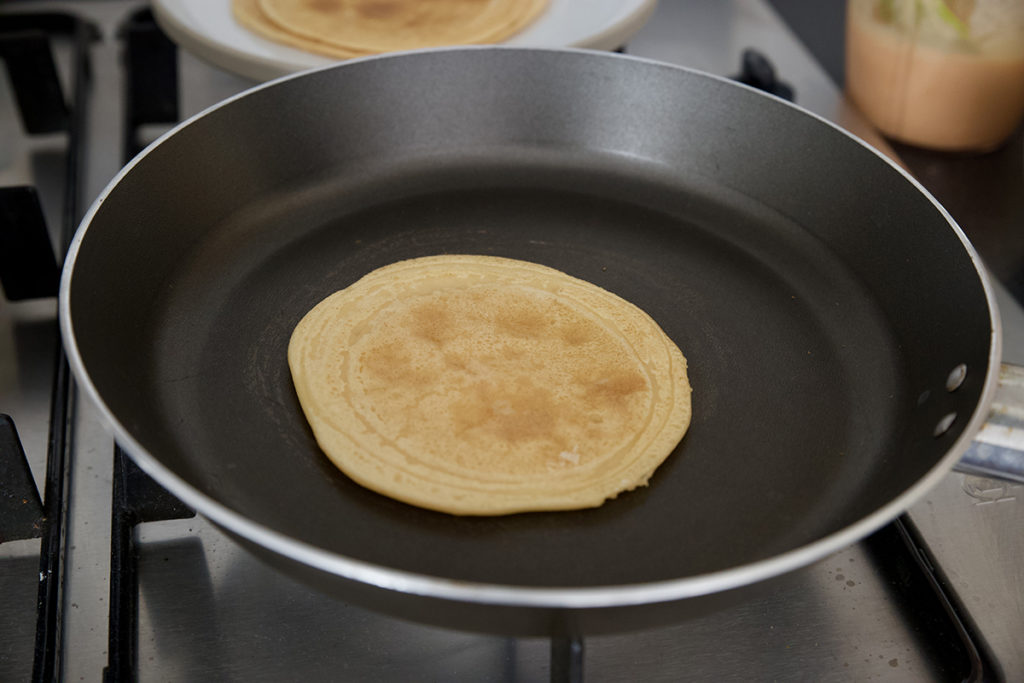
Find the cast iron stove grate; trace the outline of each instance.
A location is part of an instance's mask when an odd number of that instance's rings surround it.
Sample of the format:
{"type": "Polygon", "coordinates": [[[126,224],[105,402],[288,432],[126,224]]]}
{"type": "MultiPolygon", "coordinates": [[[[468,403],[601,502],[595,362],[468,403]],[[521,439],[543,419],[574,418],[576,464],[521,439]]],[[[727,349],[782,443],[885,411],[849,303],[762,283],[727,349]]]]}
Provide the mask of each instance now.
{"type": "MultiPolygon", "coordinates": [[[[4,479],[4,506],[0,523],[0,540],[41,538],[32,681],[59,680],[61,668],[64,560],[67,523],[71,418],[74,409],[70,371],[60,343],[54,351],[54,377],[51,397],[44,494],[41,500],[33,483],[13,421],[4,415],[0,457],[4,479]]],[[[80,168],[84,147],[83,134],[89,82],[89,45],[99,37],[94,26],[68,14],[44,13],[0,17],[0,55],[4,62],[26,133],[37,134],[65,131],[67,140],[60,253],[64,254],[79,220],[80,168]],[[66,36],[73,44],[74,65],[71,99],[66,102],[59,83],[50,44],[52,35],[66,36]]],[[[3,248],[2,281],[8,301],[54,296],[57,290],[57,270],[38,199],[31,187],[0,187],[0,244],[3,248]]]]}

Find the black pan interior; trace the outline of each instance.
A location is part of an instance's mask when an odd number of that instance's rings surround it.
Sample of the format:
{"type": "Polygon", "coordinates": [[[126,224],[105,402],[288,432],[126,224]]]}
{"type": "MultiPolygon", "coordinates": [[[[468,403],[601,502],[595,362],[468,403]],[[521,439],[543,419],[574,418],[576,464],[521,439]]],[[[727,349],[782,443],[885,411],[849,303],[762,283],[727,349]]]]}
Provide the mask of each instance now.
{"type": "MultiPolygon", "coordinates": [[[[233,203],[180,179],[179,173],[206,173],[215,187],[218,164],[200,160],[189,136],[136,168],[133,197],[95,220],[96,239],[83,244],[74,280],[73,317],[83,359],[103,399],[150,453],[194,487],[259,523],[328,550],[385,566],[456,579],[524,585],[604,585],[670,579],[723,569],[778,554],[831,534],[870,513],[906,489],[943,455],[976,402],[987,361],[987,311],[976,309],[981,294],[959,242],[928,201],[905,188],[896,173],[847,139],[813,121],[807,129],[824,140],[797,176],[744,186],[749,168],[724,181],[706,168],[684,168],[647,155],[628,156],[596,139],[593,146],[517,144],[445,145],[365,159],[353,167],[320,169],[294,177],[224,163],[259,189],[233,203]],[[439,253],[495,254],[547,264],[611,290],[649,312],[688,357],[694,394],[691,431],[647,486],[592,510],[465,519],[418,509],[363,489],[338,472],[319,451],[294,396],[284,352],[293,326],[319,300],[375,268],[401,259],[439,253]],[[828,202],[850,203],[849,194],[893,193],[884,227],[872,211],[840,211],[828,202]],[[772,185],[799,195],[828,226],[800,218],[795,199],[770,200],[772,185]],[[924,248],[941,268],[915,262],[923,253],[897,227],[906,224],[908,233],[939,236],[924,248]],[[954,395],[944,390],[946,375],[961,361],[969,366],[968,380],[954,395]],[[127,245],[145,250],[148,266],[116,271],[127,245]],[[934,424],[951,409],[963,414],[949,434],[933,438],[934,424]],[[134,235],[123,243],[101,232],[105,220],[134,235]],[[136,196],[143,187],[159,198],[145,204],[136,196]],[[116,322],[128,333],[111,335],[116,322]]],[[[788,122],[791,109],[742,90],[736,97],[788,122]]],[[[724,86],[688,75],[682,84],[707,97],[724,86]]],[[[793,169],[780,146],[779,169],[793,169]]],[[[765,163],[734,155],[733,164],[765,163]]]]}

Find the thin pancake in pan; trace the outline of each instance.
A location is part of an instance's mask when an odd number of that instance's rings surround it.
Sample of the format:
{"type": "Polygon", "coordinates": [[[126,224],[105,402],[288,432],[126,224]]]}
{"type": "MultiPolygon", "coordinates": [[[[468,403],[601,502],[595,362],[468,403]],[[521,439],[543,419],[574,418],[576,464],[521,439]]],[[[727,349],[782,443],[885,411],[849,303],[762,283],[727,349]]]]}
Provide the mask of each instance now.
{"type": "Polygon", "coordinates": [[[681,440],[690,422],[690,391],[683,354],[644,311],[602,288],[539,264],[490,256],[446,255],[404,260],[376,270],[319,303],[297,325],[289,343],[288,360],[299,401],[324,453],[353,480],[382,494],[419,506],[452,514],[487,515],[594,507],[621,493],[643,485],[681,440]]]}

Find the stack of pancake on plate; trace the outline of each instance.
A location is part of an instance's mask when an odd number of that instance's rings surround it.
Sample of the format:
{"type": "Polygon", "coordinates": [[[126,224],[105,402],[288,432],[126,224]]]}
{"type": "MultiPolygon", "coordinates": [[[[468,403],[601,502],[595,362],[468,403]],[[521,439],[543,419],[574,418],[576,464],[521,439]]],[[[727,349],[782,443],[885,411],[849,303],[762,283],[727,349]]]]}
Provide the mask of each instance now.
{"type": "Polygon", "coordinates": [[[547,0],[232,0],[233,13],[240,24],[252,31],[275,42],[323,55],[343,59],[385,52],[451,45],[499,43],[521,31],[538,17],[547,4],[547,0]]]}
{"type": "Polygon", "coordinates": [[[349,477],[370,489],[413,505],[453,514],[482,515],[595,507],[625,491],[644,485],[681,440],[690,422],[691,393],[685,357],[651,317],[639,308],[596,285],[535,263],[481,255],[439,255],[398,262],[376,270],[315,306],[294,329],[287,356],[300,404],[323,452],[349,477]]]}

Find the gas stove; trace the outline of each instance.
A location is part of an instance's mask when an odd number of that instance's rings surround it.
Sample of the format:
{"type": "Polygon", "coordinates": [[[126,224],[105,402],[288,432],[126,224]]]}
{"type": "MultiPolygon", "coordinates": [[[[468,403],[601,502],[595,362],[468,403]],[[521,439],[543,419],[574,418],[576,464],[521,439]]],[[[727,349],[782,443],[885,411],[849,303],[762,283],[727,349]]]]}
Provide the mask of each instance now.
{"type": "MultiPolygon", "coordinates": [[[[58,257],[88,205],[129,157],[176,122],[255,84],[199,60],[165,39],[143,3],[122,1],[48,2],[25,0],[0,8],[0,53],[9,69],[0,82],[0,224],[7,300],[0,304],[0,410],[12,419],[1,423],[0,680],[247,680],[461,680],[472,681],[597,680],[882,680],[1024,679],[1024,487],[955,473],[907,514],[862,542],[781,580],[763,597],[669,627],[589,639],[566,652],[563,643],[457,632],[400,621],[325,597],[265,566],[156,486],[118,452],[86,398],[78,397],[60,351],[54,298],[58,257]]],[[[1020,233],[1021,133],[1004,150],[979,158],[946,157],[888,144],[863,123],[831,78],[772,5],[746,0],[726,2],[666,0],[623,51],[728,76],[738,74],[745,50],[767,56],[800,105],[846,127],[903,163],[948,206],[991,267],[1004,323],[1004,360],[1024,364],[1024,313],[1018,301],[1024,280],[1024,245],[1020,233]],[[986,192],[967,197],[948,180],[967,167],[992,175],[986,192]]]]}

